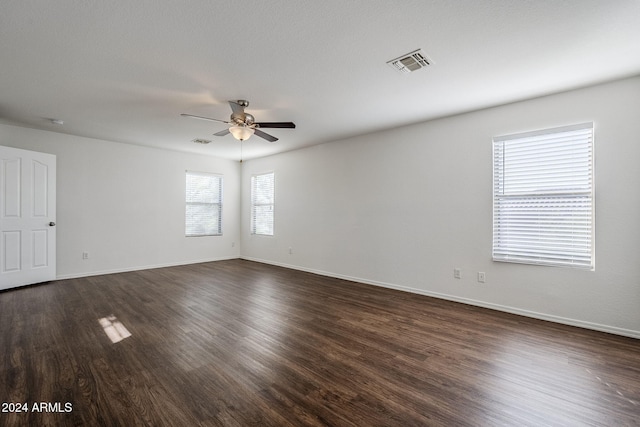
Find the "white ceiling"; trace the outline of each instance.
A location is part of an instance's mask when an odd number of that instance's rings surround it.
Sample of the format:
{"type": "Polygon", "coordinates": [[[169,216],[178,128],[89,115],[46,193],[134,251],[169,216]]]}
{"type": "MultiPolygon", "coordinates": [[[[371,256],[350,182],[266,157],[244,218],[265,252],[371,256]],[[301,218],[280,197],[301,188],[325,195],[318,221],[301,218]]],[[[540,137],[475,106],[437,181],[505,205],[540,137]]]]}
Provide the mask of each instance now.
{"type": "Polygon", "coordinates": [[[281,140],[273,145],[255,136],[243,143],[243,158],[248,159],[369,132],[557,92],[640,73],[640,0],[346,0],[337,1],[161,0],[112,1],[96,0],[3,0],[0,9],[0,122],[115,141],[239,159],[241,144],[230,136],[212,136],[226,125],[180,117],[180,112],[228,120],[230,111],[227,100],[249,99],[248,111],[259,121],[294,121],[298,129],[268,129],[281,140]],[[435,62],[432,66],[407,75],[393,70],[386,62],[420,47],[435,62]],[[189,141],[195,138],[213,139],[211,144],[202,146],[189,141]],[[50,123],[51,118],[65,121],[62,126],[50,123]]]}

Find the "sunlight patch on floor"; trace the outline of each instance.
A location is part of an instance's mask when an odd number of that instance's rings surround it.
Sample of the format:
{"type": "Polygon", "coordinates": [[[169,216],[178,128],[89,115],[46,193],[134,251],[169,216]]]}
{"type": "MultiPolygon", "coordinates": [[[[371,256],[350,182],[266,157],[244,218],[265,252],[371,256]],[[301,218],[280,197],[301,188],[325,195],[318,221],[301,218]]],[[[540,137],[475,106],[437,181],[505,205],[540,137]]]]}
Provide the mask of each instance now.
{"type": "Polygon", "coordinates": [[[122,341],[122,340],[131,336],[131,334],[124,326],[114,315],[110,315],[110,316],[98,319],[100,324],[111,341],[115,343],[122,341]]]}

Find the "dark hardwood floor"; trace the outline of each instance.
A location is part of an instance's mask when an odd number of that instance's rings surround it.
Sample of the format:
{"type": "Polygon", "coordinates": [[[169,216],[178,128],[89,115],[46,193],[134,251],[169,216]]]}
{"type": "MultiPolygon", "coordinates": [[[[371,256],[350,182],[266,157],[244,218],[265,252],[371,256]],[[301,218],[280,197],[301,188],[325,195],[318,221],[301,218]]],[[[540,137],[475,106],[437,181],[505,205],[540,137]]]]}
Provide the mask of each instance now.
{"type": "Polygon", "coordinates": [[[0,293],[0,401],[7,412],[0,412],[0,426],[13,426],[536,426],[640,426],[640,340],[575,328],[416,295],[239,260],[234,260],[59,281],[0,293]],[[98,320],[113,315],[132,335],[114,344],[98,320]]]}

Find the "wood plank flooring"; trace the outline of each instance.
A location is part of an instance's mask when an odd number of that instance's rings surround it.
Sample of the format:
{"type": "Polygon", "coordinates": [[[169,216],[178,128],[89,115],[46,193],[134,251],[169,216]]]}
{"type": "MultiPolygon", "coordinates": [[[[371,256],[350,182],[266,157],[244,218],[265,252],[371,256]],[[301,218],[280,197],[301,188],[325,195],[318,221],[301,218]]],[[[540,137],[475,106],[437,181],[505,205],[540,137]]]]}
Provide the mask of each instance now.
{"type": "Polygon", "coordinates": [[[640,426],[640,341],[425,297],[241,260],[233,260],[60,281],[0,292],[0,401],[7,412],[0,412],[0,426],[484,426],[640,426]],[[97,320],[112,315],[133,335],[113,344],[97,320]],[[28,412],[19,412],[9,403],[27,404],[28,412]]]}

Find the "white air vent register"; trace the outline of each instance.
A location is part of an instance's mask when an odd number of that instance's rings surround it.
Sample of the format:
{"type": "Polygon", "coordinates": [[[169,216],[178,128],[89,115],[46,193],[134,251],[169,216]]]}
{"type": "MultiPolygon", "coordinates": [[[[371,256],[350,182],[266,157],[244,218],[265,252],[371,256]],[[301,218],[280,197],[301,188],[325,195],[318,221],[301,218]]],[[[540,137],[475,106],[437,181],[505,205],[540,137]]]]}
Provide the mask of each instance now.
{"type": "Polygon", "coordinates": [[[421,49],[419,49],[392,60],[386,63],[398,71],[405,73],[409,73],[423,68],[432,64],[432,62],[421,49]]]}

